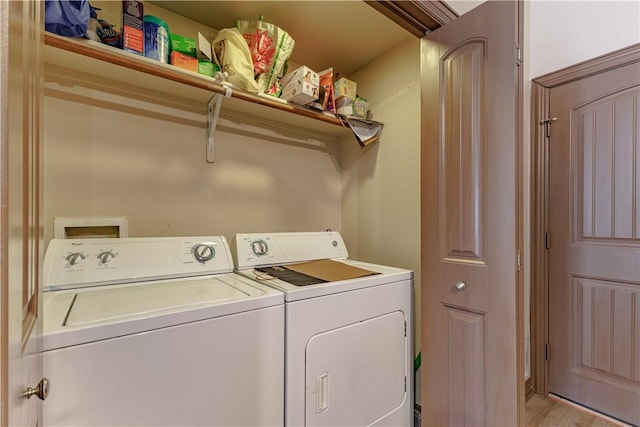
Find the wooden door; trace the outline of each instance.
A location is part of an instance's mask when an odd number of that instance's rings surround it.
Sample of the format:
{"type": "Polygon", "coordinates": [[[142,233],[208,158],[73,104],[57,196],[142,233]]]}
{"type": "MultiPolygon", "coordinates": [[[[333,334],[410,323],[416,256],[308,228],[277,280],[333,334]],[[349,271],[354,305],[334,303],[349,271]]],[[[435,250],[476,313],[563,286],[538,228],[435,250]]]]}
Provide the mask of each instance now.
{"type": "Polygon", "coordinates": [[[521,74],[517,52],[522,5],[511,1],[485,3],[425,37],[422,47],[423,92],[422,97],[422,151],[421,155],[422,241],[422,420],[425,425],[488,425],[515,426],[523,421],[524,403],[523,332],[518,274],[519,181],[520,103],[521,74]]]}
{"type": "Polygon", "coordinates": [[[2,338],[0,345],[1,384],[0,393],[0,425],[33,426],[40,424],[41,404],[37,397],[26,398],[21,395],[28,387],[36,387],[42,376],[42,365],[40,341],[41,327],[40,288],[42,257],[42,229],[41,214],[42,188],[41,177],[42,165],[41,152],[43,64],[41,54],[43,43],[43,1],[1,1],[0,6],[0,68],[0,101],[1,105],[0,128],[0,303],[0,330],[2,338]]]}
{"type": "Polygon", "coordinates": [[[554,117],[549,140],[549,334],[549,391],[635,425],[640,423],[640,64],[637,62],[552,88],[549,100],[550,117],[554,117]]]}

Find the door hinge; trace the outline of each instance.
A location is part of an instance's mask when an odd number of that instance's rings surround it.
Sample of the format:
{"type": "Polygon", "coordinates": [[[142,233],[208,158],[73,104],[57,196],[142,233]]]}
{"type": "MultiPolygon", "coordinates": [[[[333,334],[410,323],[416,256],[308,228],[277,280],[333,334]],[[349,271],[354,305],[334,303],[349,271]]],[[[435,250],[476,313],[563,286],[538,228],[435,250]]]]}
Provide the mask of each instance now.
{"type": "Polygon", "coordinates": [[[547,250],[550,249],[550,234],[549,232],[545,232],[545,247],[547,250]]]}
{"type": "Polygon", "coordinates": [[[545,361],[549,361],[550,355],[550,348],[549,343],[546,343],[545,346],[545,361]]]}
{"type": "Polygon", "coordinates": [[[517,42],[516,45],[516,65],[519,66],[521,65],[522,61],[522,49],[521,49],[519,44],[517,42]]]}
{"type": "Polygon", "coordinates": [[[516,263],[517,271],[520,271],[521,267],[521,256],[520,249],[517,249],[516,252],[516,263]]]}
{"type": "Polygon", "coordinates": [[[551,123],[556,121],[558,119],[555,117],[552,118],[547,118],[542,121],[539,122],[540,125],[544,125],[545,127],[545,135],[548,139],[550,136],[551,123]]]}
{"type": "Polygon", "coordinates": [[[407,377],[405,374],[404,381],[404,390],[406,393],[407,389],[407,377]]]}
{"type": "Polygon", "coordinates": [[[405,320],[404,325],[404,335],[406,338],[407,334],[407,323],[405,320]]]}

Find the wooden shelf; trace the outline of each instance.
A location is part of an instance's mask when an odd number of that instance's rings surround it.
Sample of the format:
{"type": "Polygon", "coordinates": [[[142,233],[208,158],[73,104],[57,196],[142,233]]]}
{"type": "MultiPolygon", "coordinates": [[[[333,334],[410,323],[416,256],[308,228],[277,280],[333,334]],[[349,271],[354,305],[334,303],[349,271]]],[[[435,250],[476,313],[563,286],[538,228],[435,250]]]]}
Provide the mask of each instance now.
{"type": "MultiPolygon", "coordinates": [[[[225,94],[225,86],[208,77],[89,40],[64,37],[45,32],[45,64],[100,78],[117,81],[150,93],[158,94],[201,102],[204,107],[214,94],[225,94]]],[[[231,98],[225,99],[223,109],[230,109],[248,115],[334,137],[348,135],[349,131],[343,127],[341,120],[333,114],[313,110],[287,103],[280,100],[252,94],[233,88],[231,98]]]]}

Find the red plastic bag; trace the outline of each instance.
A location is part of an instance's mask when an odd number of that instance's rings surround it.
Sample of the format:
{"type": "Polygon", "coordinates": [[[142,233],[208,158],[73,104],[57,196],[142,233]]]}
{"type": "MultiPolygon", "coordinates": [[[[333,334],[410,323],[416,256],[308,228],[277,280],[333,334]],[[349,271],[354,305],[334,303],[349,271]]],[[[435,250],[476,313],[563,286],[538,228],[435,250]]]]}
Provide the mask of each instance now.
{"type": "Polygon", "coordinates": [[[250,51],[254,70],[254,76],[259,88],[260,92],[272,94],[276,94],[280,91],[277,85],[277,79],[282,76],[287,61],[291,55],[295,42],[287,32],[272,24],[264,22],[261,15],[260,20],[253,22],[238,20],[237,26],[246,41],[250,51]]]}

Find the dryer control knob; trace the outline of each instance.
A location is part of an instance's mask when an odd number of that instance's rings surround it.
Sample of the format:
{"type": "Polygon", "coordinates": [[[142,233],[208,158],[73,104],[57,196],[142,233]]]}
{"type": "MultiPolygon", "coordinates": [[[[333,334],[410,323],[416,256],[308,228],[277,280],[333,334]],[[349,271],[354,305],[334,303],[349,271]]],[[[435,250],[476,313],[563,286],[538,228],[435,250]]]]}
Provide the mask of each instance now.
{"type": "Polygon", "coordinates": [[[87,257],[83,254],[79,252],[68,254],[65,258],[69,265],[73,266],[78,264],[80,262],[86,258],[87,257]]]}
{"type": "Polygon", "coordinates": [[[197,261],[203,263],[210,260],[214,258],[215,254],[215,249],[213,244],[209,243],[199,243],[192,248],[192,252],[197,261]]]}
{"type": "Polygon", "coordinates": [[[101,265],[107,264],[111,259],[115,258],[115,254],[113,252],[109,251],[105,251],[98,254],[97,257],[101,265]]]}
{"type": "Polygon", "coordinates": [[[262,256],[267,254],[268,250],[268,246],[266,242],[261,239],[251,242],[251,248],[254,254],[258,256],[262,256]]]}

